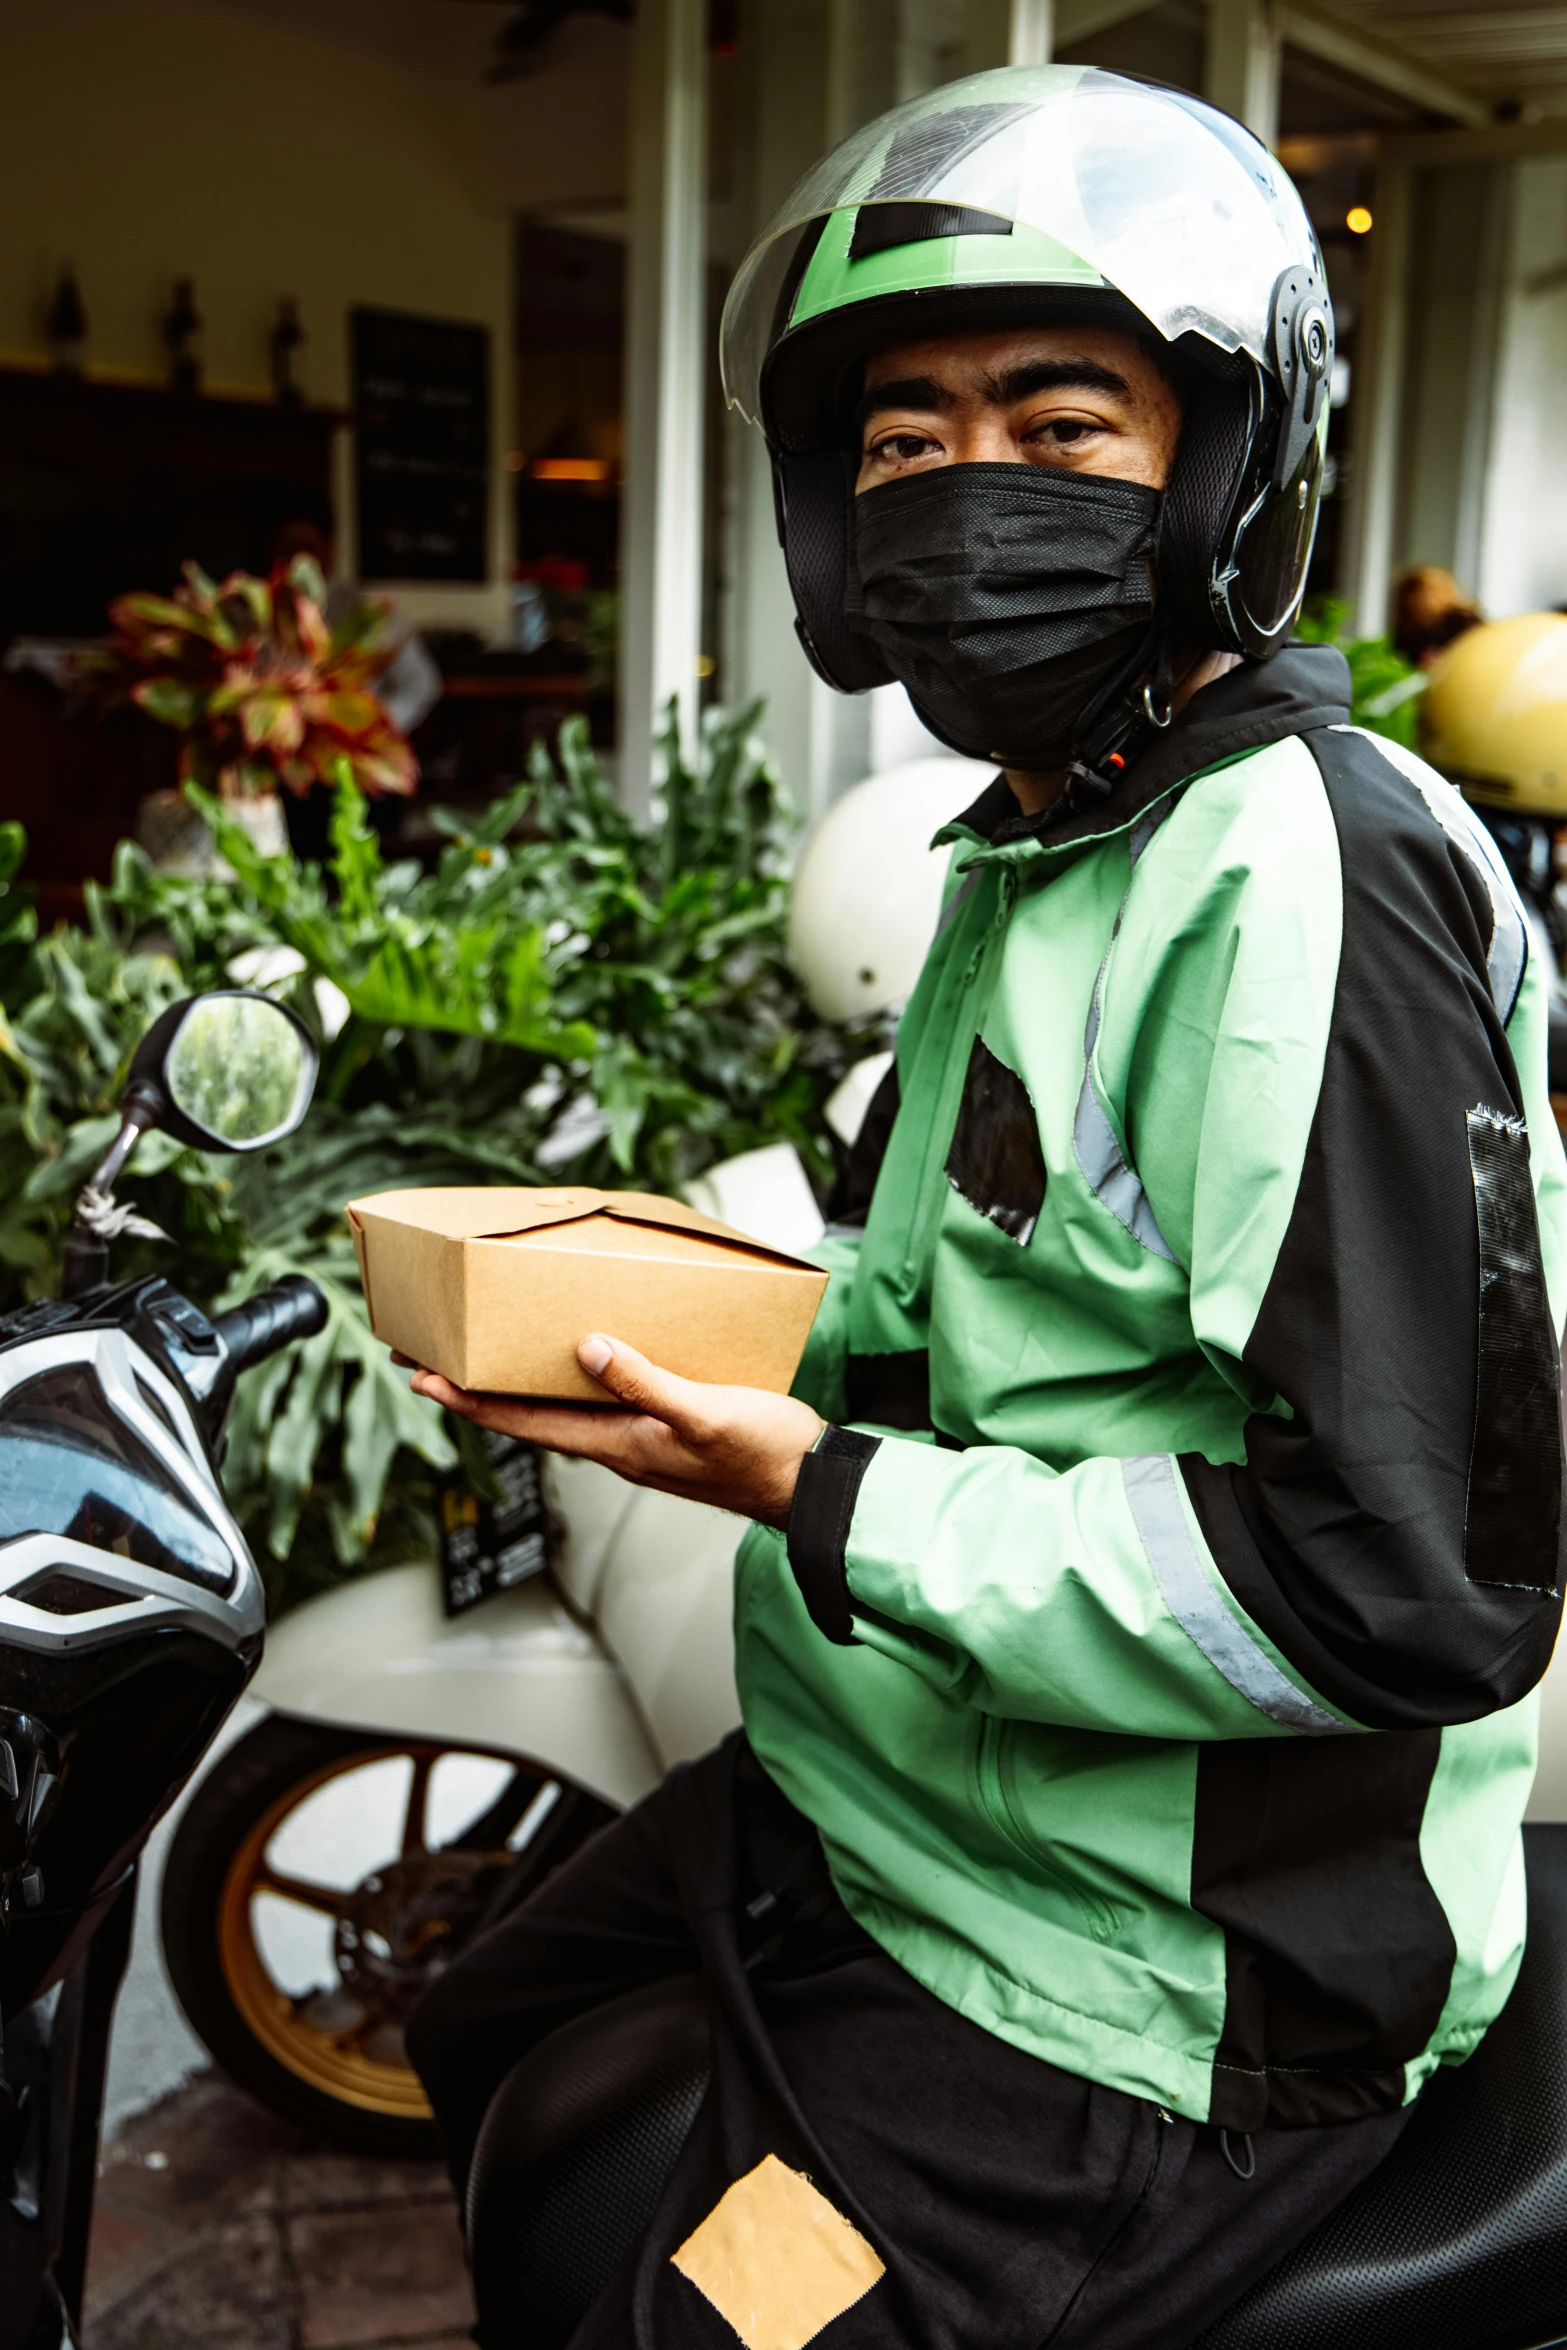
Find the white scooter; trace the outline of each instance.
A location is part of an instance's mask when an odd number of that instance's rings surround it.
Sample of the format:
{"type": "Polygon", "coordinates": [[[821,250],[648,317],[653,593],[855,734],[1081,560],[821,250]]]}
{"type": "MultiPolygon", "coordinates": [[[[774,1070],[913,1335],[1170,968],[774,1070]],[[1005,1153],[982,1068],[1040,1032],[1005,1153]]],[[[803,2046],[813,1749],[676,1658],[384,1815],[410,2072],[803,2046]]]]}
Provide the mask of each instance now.
{"type": "MultiPolygon", "coordinates": [[[[424,2153],[434,2144],[426,2101],[403,2052],[403,2026],[422,1990],[463,1936],[522,1896],[577,1843],[650,1790],[673,1763],[706,1751],[737,1722],[730,1612],[736,1520],[712,1509],[632,1488],[592,1465],[556,1460],[545,1466],[546,1493],[562,1533],[552,1570],[448,1619],[436,1563],[406,1564],[304,1604],[272,1630],[253,1693],[272,1710],[216,1761],[183,1816],[165,1871],[161,1924],[170,1976],[191,2024],[224,2068],[270,2107],[333,2142],[371,2152],[424,2153]]],[[[819,1013],[860,1020],[906,995],[935,924],[944,862],[924,844],[988,779],[988,769],[939,758],[876,777],[839,801],[808,846],[796,883],[792,945],[819,1013]],[[877,875],[876,903],[864,899],[865,873],[877,875]]],[[[821,1217],[794,1152],[784,1145],[726,1163],[693,1187],[693,1204],[776,1246],[797,1251],[820,1235],[821,1217]]],[[[1567,1663],[1547,1680],[1545,1743],[1531,1818],[1567,1821],[1567,1663]]],[[[887,1062],[881,1055],[851,1072],[828,1109],[841,1140],[851,1142],[887,1062]]]]}
{"type": "MultiPolygon", "coordinates": [[[[422,2153],[432,2145],[427,2103],[403,2052],[403,2024],[431,1976],[498,1901],[509,1906],[580,1840],[652,1789],[672,1763],[705,1752],[738,1721],[730,1620],[736,1520],[715,1510],[631,1487],[591,1463],[547,1462],[544,1491],[559,1533],[550,1570],[449,1618],[436,1562],[410,1563],[342,1587],[300,1607],[272,1629],[252,1693],[271,1711],[216,1760],[183,1815],[164,1873],[161,1932],[170,1978],[193,2029],[226,2070],[270,2107],[334,2142],[366,2151],[422,2153]]],[[[925,758],[874,777],[841,799],[817,829],[802,858],[793,894],[792,951],[821,1017],[863,1023],[907,995],[937,921],[946,855],[929,852],[930,836],[978,794],[991,771],[955,758],[925,758]]],[[[689,1189],[693,1204],[773,1246],[797,1252],[821,1237],[822,1216],[793,1148],[783,1144],[722,1164],[689,1189]]],[[[827,1114],[847,1147],[891,1058],[883,1053],[850,1071],[827,1114]]]]}

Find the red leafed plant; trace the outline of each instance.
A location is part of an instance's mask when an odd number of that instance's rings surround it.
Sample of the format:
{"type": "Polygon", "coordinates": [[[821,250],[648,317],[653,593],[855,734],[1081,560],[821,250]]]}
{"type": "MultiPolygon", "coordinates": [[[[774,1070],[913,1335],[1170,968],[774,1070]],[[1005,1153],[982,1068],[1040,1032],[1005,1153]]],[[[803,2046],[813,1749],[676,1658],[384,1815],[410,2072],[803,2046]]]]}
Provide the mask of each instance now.
{"type": "Polygon", "coordinates": [[[363,602],[335,629],[326,622],[322,573],[311,556],[298,555],[264,578],[238,571],[216,584],[191,562],[171,598],[143,592],[124,595],[111,605],[112,640],[86,657],[86,675],[101,695],[132,702],[181,734],[180,775],[232,800],[285,788],[298,794],[348,778],[368,794],[412,792],[418,773],[416,757],[371,687],[397,651],[386,643],[389,606],[363,602]]]}

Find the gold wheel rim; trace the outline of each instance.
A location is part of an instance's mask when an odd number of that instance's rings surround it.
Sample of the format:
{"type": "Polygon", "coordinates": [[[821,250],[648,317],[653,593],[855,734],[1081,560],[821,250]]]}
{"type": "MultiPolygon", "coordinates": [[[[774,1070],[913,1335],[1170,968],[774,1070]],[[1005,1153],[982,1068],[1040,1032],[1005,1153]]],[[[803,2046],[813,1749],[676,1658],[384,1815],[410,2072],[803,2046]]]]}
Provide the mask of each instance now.
{"type": "Polygon", "coordinates": [[[362,2033],[380,2023],[372,2014],[361,2024],[340,2032],[325,2031],[301,2015],[298,2002],[273,1979],[256,1938],[253,1909],[264,1893],[340,1918],[355,1890],[321,1886],[270,1867],[265,1856],[281,1825],[321,1788],[333,1780],[389,1760],[410,1759],[413,1770],[404,1822],[403,1855],[422,1847],[424,1809],[432,1767],[443,1754],[473,1751],[412,1742],[357,1750],[302,1777],[267,1809],[244,1838],[226,1872],[218,1907],[218,1955],[224,1982],[235,2008],[257,2043],[292,2075],[334,2101],[381,2116],[409,2121],[429,2120],[432,2111],[413,2067],[376,2058],[363,2046],[362,2033]]]}

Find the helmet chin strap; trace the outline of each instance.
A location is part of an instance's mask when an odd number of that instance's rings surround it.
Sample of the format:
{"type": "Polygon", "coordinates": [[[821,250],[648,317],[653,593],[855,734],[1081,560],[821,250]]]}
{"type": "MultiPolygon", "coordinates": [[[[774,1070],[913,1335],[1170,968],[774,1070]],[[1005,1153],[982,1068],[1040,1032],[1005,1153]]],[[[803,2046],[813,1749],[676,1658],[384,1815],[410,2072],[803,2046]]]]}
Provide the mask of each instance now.
{"type": "MultiPolygon", "coordinates": [[[[1100,692],[1084,715],[1073,756],[1064,768],[1065,787],[1048,812],[1083,813],[1106,800],[1143,749],[1171,724],[1179,698],[1201,666],[1215,656],[1216,648],[1191,648],[1175,626],[1155,620],[1132,662],[1100,692]]],[[[1027,773],[1020,764],[993,752],[1001,768],[1027,773]]],[[[1235,663],[1236,655],[1220,656],[1226,667],[1235,663]]]]}
{"type": "Polygon", "coordinates": [[[1078,751],[1067,767],[1061,805],[1080,813],[1105,799],[1141,752],[1170,724],[1194,677],[1207,662],[1218,661],[1217,677],[1240,663],[1242,656],[1210,647],[1193,650],[1171,632],[1162,634],[1151,659],[1138,668],[1129,686],[1118,680],[1107,696],[1100,696],[1097,718],[1092,711],[1080,737],[1078,751]]]}
{"type": "Polygon", "coordinates": [[[1178,648],[1175,632],[1167,622],[1156,617],[1133,662],[1098,695],[1083,717],[1074,754],[1067,764],[1062,804],[1079,813],[1105,800],[1142,748],[1171,723],[1175,693],[1196,662],[1177,672],[1178,648]]]}

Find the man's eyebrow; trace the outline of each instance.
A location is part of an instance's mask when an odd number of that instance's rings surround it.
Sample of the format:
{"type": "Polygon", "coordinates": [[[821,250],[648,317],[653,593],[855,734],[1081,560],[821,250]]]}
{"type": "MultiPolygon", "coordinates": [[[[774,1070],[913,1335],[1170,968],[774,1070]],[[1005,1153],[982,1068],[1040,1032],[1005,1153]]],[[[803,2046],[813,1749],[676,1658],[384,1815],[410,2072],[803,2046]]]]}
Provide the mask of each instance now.
{"type": "Polygon", "coordinates": [[[988,377],[984,386],[989,403],[1003,407],[1043,391],[1078,389],[1129,398],[1131,388],[1126,378],[1114,369],[1087,357],[1028,361],[988,377]]]}
{"type": "MultiPolygon", "coordinates": [[[[1002,408],[1044,391],[1081,390],[1129,399],[1132,387],[1121,373],[1099,361],[1084,357],[1027,361],[984,378],[983,393],[988,404],[1002,408]]],[[[933,377],[926,375],[887,380],[867,387],[858,405],[857,422],[861,429],[877,414],[899,407],[941,414],[955,405],[955,394],[933,377]]]]}
{"type": "Polygon", "coordinates": [[[903,407],[937,413],[943,412],[953,406],[953,395],[931,376],[915,376],[880,382],[867,387],[858,405],[857,420],[862,427],[873,415],[890,409],[903,407]]]}

